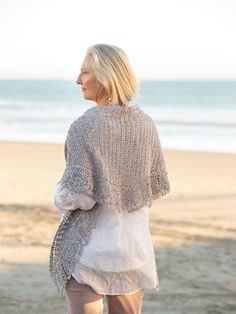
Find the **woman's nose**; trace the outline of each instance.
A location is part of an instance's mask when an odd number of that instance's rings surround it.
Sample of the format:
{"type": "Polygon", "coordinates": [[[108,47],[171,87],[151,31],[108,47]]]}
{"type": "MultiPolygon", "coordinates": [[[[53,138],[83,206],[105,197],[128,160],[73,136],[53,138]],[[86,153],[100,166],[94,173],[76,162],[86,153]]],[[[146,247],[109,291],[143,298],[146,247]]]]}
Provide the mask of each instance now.
{"type": "Polygon", "coordinates": [[[76,81],[77,84],[82,84],[82,82],[80,78],[80,75],[79,75],[76,81]]]}

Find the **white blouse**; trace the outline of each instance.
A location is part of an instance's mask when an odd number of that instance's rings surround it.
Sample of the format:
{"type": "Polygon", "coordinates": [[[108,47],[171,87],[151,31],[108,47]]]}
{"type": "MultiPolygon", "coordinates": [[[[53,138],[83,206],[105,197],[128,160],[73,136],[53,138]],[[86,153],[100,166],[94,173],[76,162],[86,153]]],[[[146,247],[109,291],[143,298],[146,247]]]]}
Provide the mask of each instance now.
{"type": "MultiPolygon", "coordinates": [[[[84,247],[79,261],[76,265],[72,275],[78,282],[88,284],[99,294],[112,295],[131,294],[142,288],[153,289],[159,292],[159,285],[157,268],[153,246],[149,228],[149,216],[148,205],[132,213],[115,211],[105,205],[101,205],[95,229],[94,228],[88,245],[84,247]]],[[[53,203],[62,215],[61,220],[65,211],[78,209],[87,210],[92,208],[96,202],[91,196],[84,192],[72,193],[62,190],[59,182],[56,187],[53,198],[53,203]]]]}

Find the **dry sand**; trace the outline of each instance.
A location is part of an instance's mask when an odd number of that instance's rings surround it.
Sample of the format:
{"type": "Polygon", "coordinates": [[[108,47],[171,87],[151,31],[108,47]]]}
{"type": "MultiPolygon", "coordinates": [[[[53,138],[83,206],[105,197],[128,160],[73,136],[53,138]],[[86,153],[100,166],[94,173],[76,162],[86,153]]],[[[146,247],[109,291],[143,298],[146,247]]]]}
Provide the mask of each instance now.
{"type": "MultiPolygon", "coordinates": [[[[150,227],[155,248],[161,288],[159,292],[145,291],[142,313],[179,314],[205,314],[236,313],[236,154],[208,153],[167,150],[164,152],[172,190],[170,194],[157,201],[150,210],[150,227]]],[[[52,195],[54,188],[64,169],[63,145],[55,144],[0,142],[0,286],[0,314],[7,314],[36,314],[67,314],[66,299],[60,299],[48,272],[48,259],[50,246],[61,217],[52,204],[52,195]]]]}

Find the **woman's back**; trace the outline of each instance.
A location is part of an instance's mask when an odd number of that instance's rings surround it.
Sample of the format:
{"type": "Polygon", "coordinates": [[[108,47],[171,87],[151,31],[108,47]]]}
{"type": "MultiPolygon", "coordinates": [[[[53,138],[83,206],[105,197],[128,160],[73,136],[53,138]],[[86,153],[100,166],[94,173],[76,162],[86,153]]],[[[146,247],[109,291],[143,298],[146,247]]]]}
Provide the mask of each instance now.
{"type": "Polygon", "coordinates": [[[131,212],[139,209],[146,205],[151,206],[153,200],[169,192],[169,182],[158,133],[153,121],[139,106],[126,108],[118,106],[95,106],[89,109],[71,124],[65,144],[65,158],[68,163],[61,180],[62,187],[68,189],[72,192],[86,191],[90,195],[99,203],[104,204],[131,212]],[[132,112],[132,115],[125,115],[132,112]]]}

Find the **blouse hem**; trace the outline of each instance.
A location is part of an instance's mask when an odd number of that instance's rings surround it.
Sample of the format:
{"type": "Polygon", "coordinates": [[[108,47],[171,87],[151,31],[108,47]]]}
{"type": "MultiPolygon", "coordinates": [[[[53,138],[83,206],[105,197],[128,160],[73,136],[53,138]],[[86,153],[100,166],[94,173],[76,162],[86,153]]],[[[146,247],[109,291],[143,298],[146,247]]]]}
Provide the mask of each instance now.
{"type": "Polygon", "coordinates": [[[92,287],[89,283],[82,281],[77,280],[72,274],[73,277],[78,283],[85,284],[89,285],[97,294],[106,295],[131,295],[135,293],[139,290],[141,289],[154,290],[158,292],[160,289],[159,285],[157,285],[154,287],[140,287],[135,290],[136,291],[130,292],[124,292],[126,293],[122,292],[123,293],[119,292],[112,292],[114,293],[108,292],[100,292],[95,288],[97,287],[92,287]]]}

